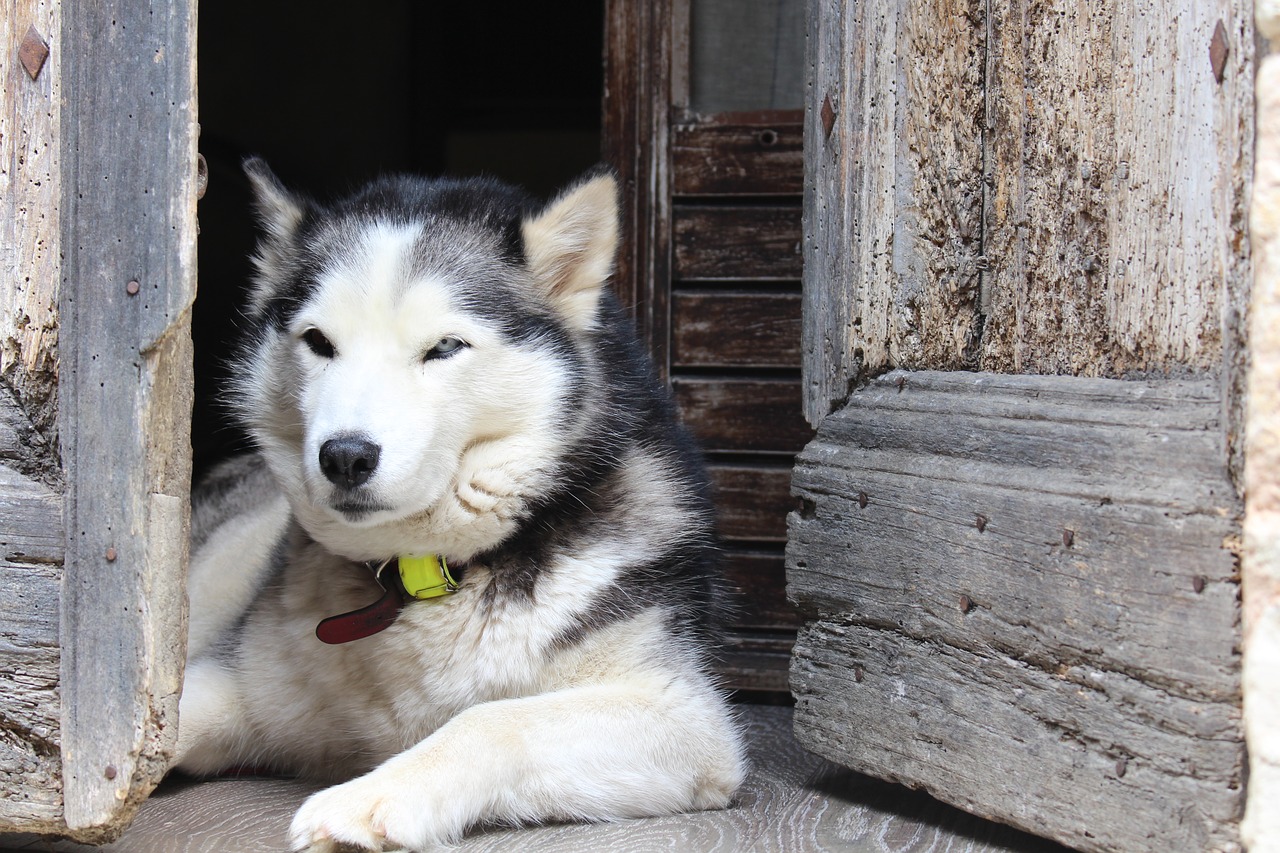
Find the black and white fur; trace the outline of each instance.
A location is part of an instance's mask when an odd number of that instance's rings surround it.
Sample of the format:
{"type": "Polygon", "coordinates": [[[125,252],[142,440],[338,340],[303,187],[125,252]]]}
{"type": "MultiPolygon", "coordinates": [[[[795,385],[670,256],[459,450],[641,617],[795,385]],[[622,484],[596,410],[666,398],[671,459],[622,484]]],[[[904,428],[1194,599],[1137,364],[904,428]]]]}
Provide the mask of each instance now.
{"type": "Polygon", "coordinates": [[[712,512],[699,459],[607,285],[617,244],[616,181],[604,174],[586,178],[544,208],[498,182],[387,178],[338,203],[323,206],[286,190],[260,160],[246,163],[264,230],[232,398],[259,451],[217,469],[194,497],[189,666],[180,712],[179,768],[202,775],[245,764],[344,781],[307,799],[290,829],[295,849],[425,849],[457,839],[475,823],[616,819],[726,806],[743,778],[744,758],[733,716],[709,669],[723,592],[715,572],[712,512]],[[442,555],[465,571],[459,591],[445,598],[410,602],[386,631],[344,645],[324,646],[314,635],[319,620],[372,603],[381,592],[364,563],[406,553],[442,555]]]}

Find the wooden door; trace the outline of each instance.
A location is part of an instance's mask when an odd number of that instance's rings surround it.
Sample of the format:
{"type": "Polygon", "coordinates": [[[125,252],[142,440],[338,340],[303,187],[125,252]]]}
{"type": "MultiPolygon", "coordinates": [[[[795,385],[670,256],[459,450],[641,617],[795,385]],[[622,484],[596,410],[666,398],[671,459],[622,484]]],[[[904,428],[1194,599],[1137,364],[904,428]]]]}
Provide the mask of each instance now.
{"type": "Polygon", "coordinates": [[[194,3],[45,3],[11,0],[0,7],[0,62],[4,82],[0,132],[0,318],[4,332],[0,360],[0,757],[0,832],[55,834],[99,842],[118,834],[164,772],[173,743],[185,643],[184,602],[190,451],[191,363],[189,317],[194,291],[196,153],[194,3]]]}
{"type": "Polygon", "coordinates": [[[829,2],[810,0],[804,352],[807,414],[820,431],[797,462],[795,487],[803,505],[790,518],[789,589],[805,614],[792,669],[798,735],[808,748],[866,772],[926,789],[941,799],[1087,851],[1237,850],[1244,777],[1239,650],[1240,454],[1244,327],[1250,268],[1245,222],[1253,155],[1253,25],[1250,3],[1173,0],[1143,4],[1046,0],[829,2]]]}
{"type": "Polygon", "coordinates": [[[788,655],[797,621],[784,592],[782,555],[792,459],[813,433],[802,417],[800,378],[800,207],[802,183],[802,3],[780,0],[725,3],[720,0],[610,0],[607,11],[607,63],[604,149],[624,183],[624,242],[616,283],[624,301],[633,306],[642,335],[674,392],[682,414],[706,452],[715,491],[727,573],[743,593],[724,670],[732,686],[746,690],[785,691],[788,655]]]}

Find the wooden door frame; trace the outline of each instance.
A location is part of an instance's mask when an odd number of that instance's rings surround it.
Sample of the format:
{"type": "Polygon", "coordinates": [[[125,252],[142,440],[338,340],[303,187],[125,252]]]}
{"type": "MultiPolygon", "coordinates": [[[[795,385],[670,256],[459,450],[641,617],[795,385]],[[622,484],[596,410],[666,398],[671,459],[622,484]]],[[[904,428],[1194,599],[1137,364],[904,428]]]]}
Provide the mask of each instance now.
{"type": "Polygon", "coordinates": [[[1243,322],[1251,267],[1245,225],[1253,168],[1253,21],[1249,3],[1169,0],[1162,12],[1179,26],[1141,28],[1119,1],[1074,8],[1036,0],[979,4],[974,16],[940,16],[934,3],[809,0],[804,305],[806,413],[819,436],[799,458],[793,483],[802,507],[789,518],[788,590],[807,618],[792,659],[797,734],[804,745],[854,769],[926,789],[942,800],[1085,850],[1236,849],[1245,775],[1240,715],[1239,626],[1240,454],[1245,356],[1243,322]],[[1139,67],[1129,60],[1140,49],[1170,61],[1139,67]],[[1035,14],[1055,17],[1052,32],[1022,25],[1035,14]]]}
{"type": "Polygon", "coordinates": [[[622,190],[621,246],[613,283],[621,301],[632,311],[640,335],[664,378],[669,375],[669,306],[666,291],[654,284],[669,280],[671,213],[669,135],[673,45],[672,0],[605,0],[605,78],[601,148],[619,178],[622,190]]]}
{"type": "Polygon", "coordinates": [[[196,12],[194,0],[168,0],[155,9],[124,3],[64,4],[62,34],[62,289],[60,303],[59,429],[67,484],[65,520],[67,544],[61,602],[63,815],[69,830],[81,835],[117,832],[166,771],[176,737],[177,704],[185,659],[185,570],[188,551],[192,380],[190,314],[195,292],[197,139],[196,110],[196,12]]]}
{"type": "MultiPolygon", "coordinates": [[[[17,155],[16,192],[42,191],[13,228],[48,261],[5,273],[26,276],[26,298],[58,307],[43,338],[30,339],[0,401],[0,418],[17,433],[3,454],[0,579],[8,599],[0,629],[7,641],[0,673],[19,682],[44,678],[58,697],[32,712],[31,693],[4,696],[18,774],[0,776],[8,808],[0,808],[0,833],[54,834],[97,843],[116,837],[167,770],[177,733],[176,716],[185,656],[185,586],[190,488],[191,312],[195,286],[197,151],[194,0],[164,0],[148,7],[123,2],[8,5],[11,31],[45,59],[9,70],[4,102],[23,128],[16,144],[40,155],[37,174],[17,155]]],[[[5,291],[11,301],[23,292],[20,287],[5,291]]]]}

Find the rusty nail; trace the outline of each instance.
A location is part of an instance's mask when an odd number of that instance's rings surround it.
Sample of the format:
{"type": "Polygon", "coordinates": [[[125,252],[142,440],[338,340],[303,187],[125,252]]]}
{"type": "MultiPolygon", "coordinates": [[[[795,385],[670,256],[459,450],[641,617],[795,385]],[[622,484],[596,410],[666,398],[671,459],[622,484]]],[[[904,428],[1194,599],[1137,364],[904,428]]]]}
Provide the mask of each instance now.
{"type": "Polygon", "coordinates": [[[836,111],[829,92],[824,98],[820,111],[820,118],[824,132],[824,137],[829,138],[832,132],[836,115],[836,111]]]}
{"type": "Polygon", "coordinates": [[[1074,530],[1064,528],[1062,535],[1062,541],[1064,546],[1069,548],[1073,546],[1074,540],[1074,530]]]}
{"type": "Polygon", "coordinates": [[[961,612],[966,614],[970,612],[974,609],[974,604],[971,598],[966,595],[961,595],[959,601],[959,605],[961,612]]]}
{"type": "Polygon", "coordinates": [[[860,683],[863,681],[864,675],[864,671],[862,667],[858,666],[854,668],[854,674],[855,682],[860,683]]]}
{"type": "Polygon", "coordinates": [[[1202,576],[1195,576],[1192,580],[1192,587],[1195,593],[1199,594],[1202,593],[1205,587],[1206,579],[1202,576]]]}
{"type": "Polygon", "coordinates": [[[50,53],[48,44],[33,24],[28,30],[19,48],[18,55],[21,64],[31,80],[36,81],[50,53]]]}
{"type": "Polygon", "coordinates": [[[859,507],[865,509],[868,504],[868,495],[864,492],[858,492],[857,499],[859,507]]]}
{"type": "Polygon", "coordinates": [[[1224,80],[1226,61],[1229,54],[1229,48],[1226,30],[1223,22],[1219,19],[1213,33],[1209,49],[1212,70],[1217,83],[1221,84],[1224,80]]]}
{"type": "Polygon", "coordinates": [[[900,376],[895,383],[897,389],[900,393],[904,389],[906,382],[905,376],[900,376]]]}
{"type": "Polygon", "coordinates": [[[977,514],[976,517],[975,522],[977,529],[980,533],[984,532],[988,521],[985,515],[981,514],[977,514]]]}
{"type": "Polygon", "coordinates": [[[1115,770],[1117,777],[1122,778],[1127,774],[1127,759],[1121,758],[1116,761],[1115,770]]]}
{"type": "Polygon", "coordinates": [[[138,280],[130,280],[126,286],[126,293],[131,296],[139,294],[140,286],[138,280]]]}
{"type": "Polygon", "coordinates": [[[112,546],[107,548],[105,555],[107,562],[114,562],[117,558],[117,550],[112,546]]]}
{"type": "Polygon", "coordinates": [[[196,183],[196,196],[197,200],[202,199],[206,192],[209,178],[207,161],[202,154],[197,154],[197,160],[196,183]]]}
{"type": "Polygon", "coordinates": [[[113,765],[107,765],[104,771],[104,777],[108,780],[114,780],[118,774],[117,768],[113,765]]]}

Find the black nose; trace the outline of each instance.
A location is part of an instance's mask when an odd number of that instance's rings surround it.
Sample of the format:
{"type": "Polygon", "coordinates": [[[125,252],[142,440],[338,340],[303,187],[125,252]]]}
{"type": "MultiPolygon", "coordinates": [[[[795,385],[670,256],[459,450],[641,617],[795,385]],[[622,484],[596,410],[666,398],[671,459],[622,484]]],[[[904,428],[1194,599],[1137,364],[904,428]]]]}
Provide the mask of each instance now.
{"type": "Polygon", "coordinates": [[[377,466],[380,454],[380,446],[364,437],[359,435],[344,435],[327,441],[320,447],[319,460],[321,470],[330,481],[341,487],[350,489],[363,484],[369,480],[377,466]]]}

